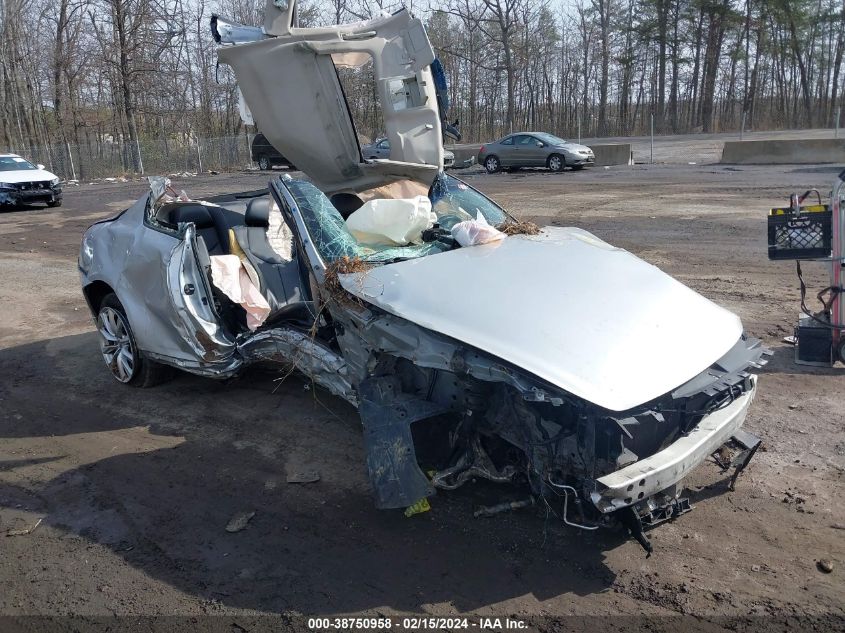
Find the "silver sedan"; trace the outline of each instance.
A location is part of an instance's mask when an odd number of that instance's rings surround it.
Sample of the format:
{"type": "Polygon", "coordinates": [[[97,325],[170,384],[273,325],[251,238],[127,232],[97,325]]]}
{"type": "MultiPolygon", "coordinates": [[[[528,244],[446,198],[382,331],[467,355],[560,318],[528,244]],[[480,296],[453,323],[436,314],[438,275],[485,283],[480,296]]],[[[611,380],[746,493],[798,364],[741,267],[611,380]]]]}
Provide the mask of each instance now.
{"type": "Polygon", "coordinates": [[[561,171],[568,166],[577,171],[595,163],[594,153],[589,147],[568,141],[544,132],[519,132],[507,136],[495,142],[482,145],[478,155],[478,161],[490,173],[495,173],[504,168],[537,167],[545,167],[553,171],[561,171]]]}
{"type": "MultiPolygon", "coordinates": [[[[361,151],[364,158],[368,160],[379,159],[390,159],[390,141],[386,138],[381,138],[372,143],[361,147],[361,151]]],[[[449,169],[455,166],[455,158],[454,153],[448,150],[444,150],[444,169],[449,169]]],[[[461,167],[469,166],[469,164],[463,165],[462,163],[461,167]]]]}

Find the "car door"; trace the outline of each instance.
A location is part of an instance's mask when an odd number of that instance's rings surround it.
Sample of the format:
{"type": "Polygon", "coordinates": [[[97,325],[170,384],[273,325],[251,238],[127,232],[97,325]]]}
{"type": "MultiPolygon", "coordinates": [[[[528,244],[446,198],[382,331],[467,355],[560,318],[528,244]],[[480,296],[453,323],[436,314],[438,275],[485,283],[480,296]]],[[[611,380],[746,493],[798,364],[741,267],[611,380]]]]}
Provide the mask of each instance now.
{"type": "Polygon", "coordinates": [[[226,364],[236,352],[233,338],[223,326],[215,309],[211,281],[206,270],[209,256],[197,238],[195,226],[191,222],[178,226],[168,226],[157,221],[147,210],[142,224],[125,250],[127,262],[117,286],[118,296],[126,309],[140,348],[151,357],[159,356],[190,366],[200,367],[211,364],[226,364]]]}
{"type": "Polygon", "coordinates": [[[531,142],[532,137],[522,134],[513,136],[513,144],[511,154],[512,157],[510,163],[512,166],[521,167],[528,166],[528,158],[530,154],[530,150],[529,145],[531,142]]]}
{"type": "Polygon", "coordinates": [[[522,165],[528,167],[544,167],[546,163],[547,146],[538,138],[531,135],[526,135],[522,137],[519,147],[522,165]]]}
{"type": "Polygon", "coordinates": [[[204,363],[221,362],[231,357],[235,348],[234,340],[223,326],[214,306],[214,294],[209,266],[208,254],[197,238],[194,224],[187,224],[181,230],[181,240],[171,253],[167,268],[167,279],[168,297],[183,327],[180,333],[183,339],[204,363]]]}
{"type": "Polygon", "coordinates": [[[516,136],[510,136],[501,140],[499,143],[495,144],[495,149],[491,148],[487,153],[494,153],[498,155],[501,165],[504,167],[512,166],[516,164],[516,155],[514,143],[516,136]]]}

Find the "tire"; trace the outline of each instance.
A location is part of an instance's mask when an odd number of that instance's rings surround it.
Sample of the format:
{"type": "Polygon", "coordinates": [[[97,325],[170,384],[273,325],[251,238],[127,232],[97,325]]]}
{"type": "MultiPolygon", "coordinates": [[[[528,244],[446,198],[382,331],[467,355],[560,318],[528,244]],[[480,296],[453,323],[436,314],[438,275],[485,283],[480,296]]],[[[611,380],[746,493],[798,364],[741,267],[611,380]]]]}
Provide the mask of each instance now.
{"type": "Polygon", "coordinates": [[[263,155],[258,158],[258,163],[259,169],[263,171],[267,171],[271,169],[272,165],[268,156],[263,155]]]}
{"type": "Polygon", "coordinates": [[[115,294],[111,293],[104,298],[99,307],[96,323],[100,341],[100,350],[107,367],[117,381],[130,386],[144,388],[151,387],[164,381],[172,376],[172,369],[143,357],[138,350],[125,310],[115,294]]]}
{"type": "Polygon", "coordinates": [[[559,154],[553,154],[548,157],[547,161],[547,165],[548,169],[554,172],[559,172],[563,171],[566,166],[566,162],[564,157],[559,154]]]}
{"type": "Polygon", "coordinates": [[[499,158],[495,155],[490,155],[485,158],[484,162],[484,166],[487,172],[491,174],[498,173],[501,169],[501,164],[499,158]]]}
{"type": "Polygon", "coordinates": [[[46,203],[47,207],[51,208],[55,208],[63,206],[62,205],[62,200],[54,200],[56,201],[51,201],[46,203]]]}

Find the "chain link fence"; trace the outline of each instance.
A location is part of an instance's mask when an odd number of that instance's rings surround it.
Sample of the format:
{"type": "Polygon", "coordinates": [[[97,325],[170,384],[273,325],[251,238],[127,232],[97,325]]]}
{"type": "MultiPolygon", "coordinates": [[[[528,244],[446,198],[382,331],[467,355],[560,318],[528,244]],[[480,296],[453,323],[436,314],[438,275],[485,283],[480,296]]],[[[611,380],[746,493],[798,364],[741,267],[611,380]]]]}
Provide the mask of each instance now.
{"type": "MultiPolygon", "coordinates": [[[[257,168],[252,161],[250,147],[255,134],[245,134],[237,136],[210,138],[166,138],[143,140],[138,143],[106,140],[78,145],[62,143],[9,149],[34,163],[43,165],[62,179],[84,182],[113,177],[147,175],[165,175],[214,171],[233,172],[257,168]]],[[[721,130],[716,134],[702,135],[699,129],[688,135],[661,135],[655,125],[643,136],[605,134],[600,137],[591,136],[595,131],[593,123],[576,126],[567,137],[574,141],[609,143],[630,142],[634,147],[637,161],[641,162],[698,160],[717,161],[721,150],[721,141],[733,136],[738,140],[783,135],[783,139],[805,135],[809,138],[827,137],[844,138],[845,134],[840,132],[840,108],[836,108],[830,128],[817,128],[813,130],[771,131],[752,131],[747,128],[744,116],[736,130],[721,130]],[[712,151],[706,156],[684,157],[683,143],[694,138],[704,140],[711,139],[712,151]],[[660,141],[659,152],[655,153],[654,140],[660,141]]],[[[480,143],[464,143],[461,150],[453,147],[456,152],[463,152],[457,159],[462,160],[468,148],[480,146],[480,143]]],[[[503,130],[499,135],[490,135],[488,141],[508,133],[503,130]]],[[[369,140],[361,137],[363,144],[369,140]]]]}
{"type": "Polygon", "coordinates": [[[50,171],[65,180],[89,181],[101,178],[144,175],[168,175],[176,173],[194,173],[212,171],[239,171],[255,167],[251,160],[250,147],[254,134],[231,137],[209,138],[181,140],[163,139],[143,140],[139,142],[107,141],[78,145],[63,143],[9,149],[10,152],[19,154],[34,164],[42,164],[50,171]]]}

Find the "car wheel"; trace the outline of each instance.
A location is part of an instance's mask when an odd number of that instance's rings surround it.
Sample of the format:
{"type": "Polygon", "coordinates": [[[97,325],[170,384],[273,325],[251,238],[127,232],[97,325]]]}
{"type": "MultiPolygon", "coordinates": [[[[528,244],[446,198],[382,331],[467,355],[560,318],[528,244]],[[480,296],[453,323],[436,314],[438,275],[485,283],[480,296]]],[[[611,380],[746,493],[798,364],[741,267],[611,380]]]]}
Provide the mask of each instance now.
{"type": "Polygon", "coordinates": [[[491,174],[499,172],[501,169],[501,165],[498,157],[494,155],[491,155],[486,158],[484,162],[484,166],[487,172],[491,174]]]}
{"type": "Polygon", "coordinates": [[[62,205],[62,200],[57,200],[53,201],[50,201],[46,203],[48,208],[52,208],[61,207],[62,205]]]}
{"type": "Polygon", "coordinates": [[[106,296],[101,303],[97,317],[97,328],[100,338],[100,348],[103,359],[115,379],[124,384],[139,387],[151,387],[169,378],[171,374],[171,369],[142,357],[138,349],[126,314],[116,295],[112,293],[106,296]]]}
{"type": "Polygon", "coordinates": [[[547,161],[547,168],[554,172],[559,172],[563,171],[566,165],[564,157],[558,154],[552,154],[547,161]]]}
{"type": "Polygon", "coordinates": [[[258,160],[258,164],[260,169],[265,171],[270,170],[272,166],[268,157],[266,156],[260,156],[258,160]]]}

